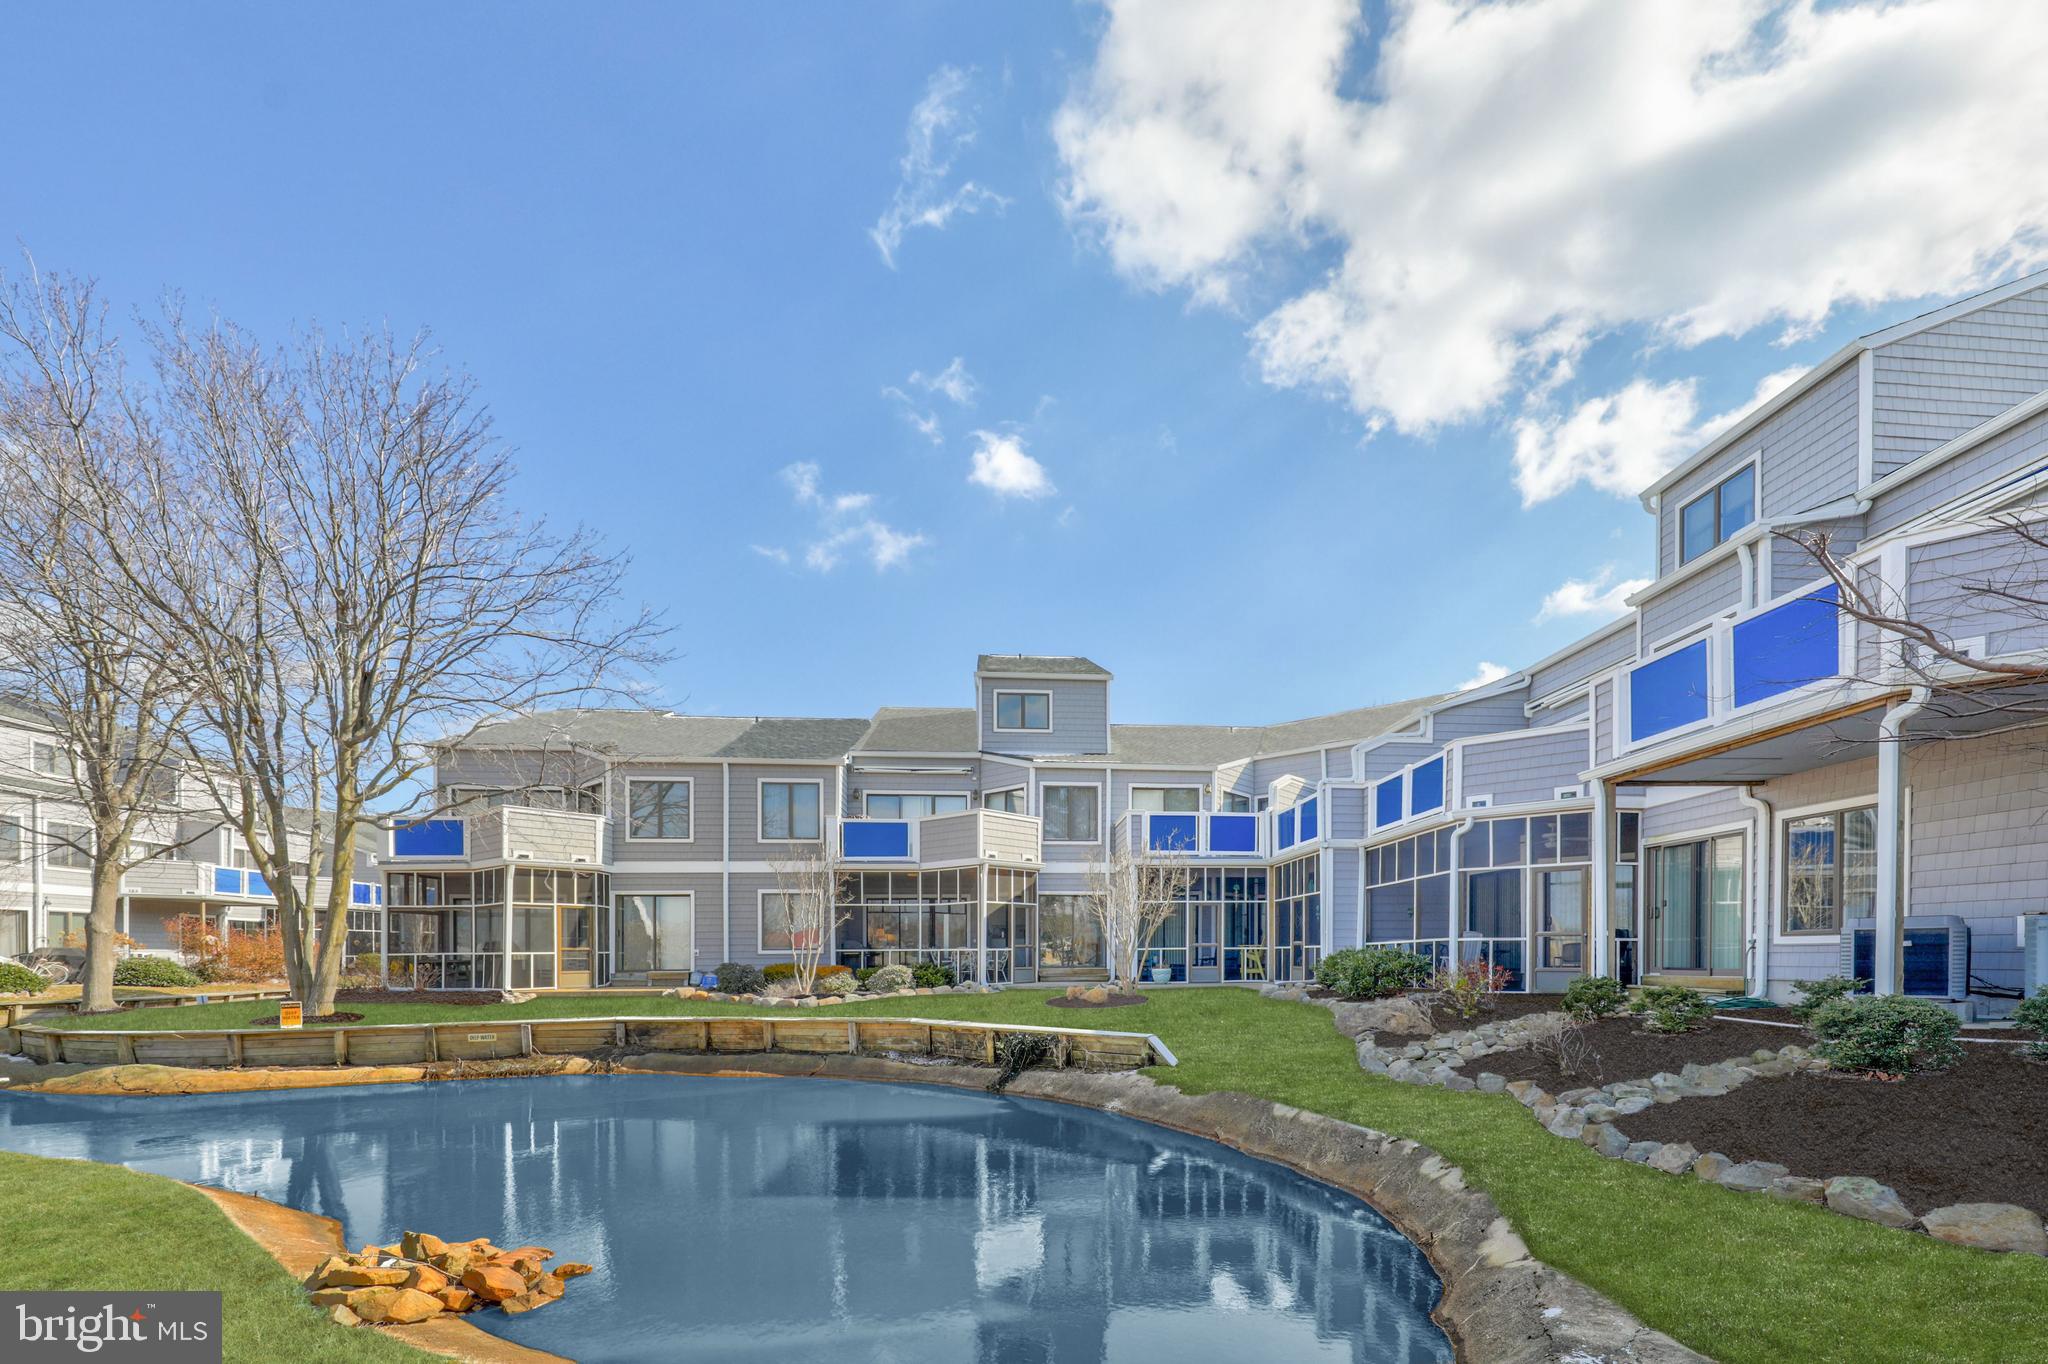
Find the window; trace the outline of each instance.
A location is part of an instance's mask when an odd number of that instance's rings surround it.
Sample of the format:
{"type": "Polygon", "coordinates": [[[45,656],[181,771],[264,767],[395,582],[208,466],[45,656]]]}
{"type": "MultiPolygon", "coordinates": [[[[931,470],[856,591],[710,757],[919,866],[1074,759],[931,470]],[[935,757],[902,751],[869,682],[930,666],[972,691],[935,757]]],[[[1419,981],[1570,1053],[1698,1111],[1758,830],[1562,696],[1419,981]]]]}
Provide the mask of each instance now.
{"type": "Polygon", "coordinates": [[[1099,842],[1099,788],[1094,786],[1048,785],[1042,790],[1043,842],[1099,842]]]}
{"type": "Polygon", "coordinates": [[[1196,812],[1200,810],[1200,787],[1132,787],[1130,793],[1130,808],[1135,811],[1154,812],[1196,812]]]}
{"type": "Polygon", "coordinates": [[[89,870],[92,866],[92,831],[89,826],[51,821],[47,826],[49,846],[48,864],[53,867],[89,870]]]}
{"type": "Polygon", "coordinates": [[[633,780],[628,782],[629,839],[689,840],[691,836],[691,783],[686,780],[633,780]]]}
{"type": "Polygon", "coordinates": [[[1871,916],[1875,913],[1876,865],[1876,812],[1873,806],[1789,819],[1785,826],[1784,930],[1785,934],[1838,935],[1846,919],[1871,916]]]}
{"type": "Polygon", "coordinates": [[[763,952],[787,952],[792,950],[793,936],[789,913],[788,895],[779,891],[765,890],[760,893],[758,918],[759,950],[763,952]]]}
{"type": "Polygon", "coordinates": [[[28,913],[22,910],[0,910],[0,959],[18,957],[26,954],[30,949],[28,933],[28,913]]]}
{"type": "MultiPolygon", "coordinates": [[[[22,856],[22,825],[18,817],[0,817],[0,863],[18,863],[22,856]]],[[[0,951],[0,956],[17,955],[0,951]]]]}
{"type": "Polygon", "coordinates": [[[86,943],[88,913],[73,911],[50,911],[47,915],[47,945],[53,947],[83,948],[86,943]]]}
{"type": "Polygon", "coordinates": [[[995,695],[995,728],[999,730],[1020,731],[1045,731],[1050,729],[1050,694],[1045,692],[1008,692],[998,691],[995,695]]]}
{"type": "Polygon", "coordinates": [[[180,773],[174,768],[159,766],[146,773],[142,785],[142,796],[144,801],[165,806],[176,806],[180,793],[180,773]]]}
{"type": "Polygon", "coordinates": [[[1251,813],[1253,808],[1252,799],[1249,795],[1232,792],[1227,792],[1222,797],[1222,811],[1229,813],[1251,813]]]}
{"type": "Polygon", "coordinates": [[[763,781],[761,785],[760,836],[762,840],[783,841],[803,841],[821,838],[821,784],[815,781],[795,782],[763,781]]]}
{"type": "Polygon", "coordinates": [[[870,818],[885,819],[917,819],[928,815],[959,812],[968,810],[968,797],[963,794],[893,794],[867,793],[864,797],[866,815],[870,818]]]}
{"type": "Polygon", "coordinates": [[[1008,813],[1021,814],[1026,813],[1026,794],[1023,786],[1002,790],[983,793],[982,802],[984,808],[1008,813]]]}
{"type": "Polygon", "coordinates": [[[1727,540],[1756,519],[1756,467],[1752,464],[1727,478],[1711,490],[1683,506],[1680,513],[1681,562],[1688,562],[1727,540]]]}
{"type": "Polygon", "coordinates": [[[58,745],[52,742],[38,740],[32,742],[32,768],[35,773],[47,776],[60,776],[58,745]]]}

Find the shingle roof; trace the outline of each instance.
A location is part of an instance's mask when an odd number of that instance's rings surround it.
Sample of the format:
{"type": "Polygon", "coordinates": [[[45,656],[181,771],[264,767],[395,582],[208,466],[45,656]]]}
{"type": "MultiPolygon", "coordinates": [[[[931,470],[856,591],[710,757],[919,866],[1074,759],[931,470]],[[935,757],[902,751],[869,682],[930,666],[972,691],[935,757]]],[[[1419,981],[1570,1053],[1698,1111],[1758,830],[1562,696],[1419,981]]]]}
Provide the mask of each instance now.
{"type": "Polygon", "coordinates": [[[878,710],[866,730],[854,746],[857,751],[876,752],[971,754],[979,748],[979,739],[976,712],[971,708],[926,708],[886,707],[878,710]]]}
{"type": "Polygon", "coordinates": [[[977,673],[1007,676],[1042,677],[1083,676],[1109,678],[1113,675],[1106,669],[1084,657],[1016,654],[980,654],[977,660],[977,673]]]}
{"type": "Polygon", "coordinates": [[[869,726],[864,718],[686,716],[650,710],[593,709],[540,711],[485,725],[461,742],[464,748],[563,746],[573,745],[624,758],[683,759],[769,758],[835,760],[847,753],[869,726]]]}

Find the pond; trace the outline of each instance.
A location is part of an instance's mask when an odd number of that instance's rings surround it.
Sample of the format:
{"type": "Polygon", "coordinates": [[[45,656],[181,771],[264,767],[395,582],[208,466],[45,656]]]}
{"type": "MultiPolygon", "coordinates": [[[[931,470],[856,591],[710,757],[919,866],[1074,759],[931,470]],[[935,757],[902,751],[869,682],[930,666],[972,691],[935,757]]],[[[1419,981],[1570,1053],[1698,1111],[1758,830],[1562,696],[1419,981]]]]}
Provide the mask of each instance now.
{"type": "Polygon", "coordinates": [[[1441,1285],[1422,1253],[1366,1204],[1278,1166],[1148,1124],[1061,1104],[927,1087],[809,1079],[589,1075],[172,1098],[0,1095],[0,1148],[90,1159],[250,1193],[341,1220],[351,1245],[394,1242],[406,1228],[509,1245],[537,1243],[596,1268],[558,1303],[518,1317],[481,1313],[470,1320],[519,1343],[585,1361],[821,1357],[898,1361],[1346,1360],[1390,1364],[1451,1359],[1451,1345],[1429,1316],[1441,1285]]]}

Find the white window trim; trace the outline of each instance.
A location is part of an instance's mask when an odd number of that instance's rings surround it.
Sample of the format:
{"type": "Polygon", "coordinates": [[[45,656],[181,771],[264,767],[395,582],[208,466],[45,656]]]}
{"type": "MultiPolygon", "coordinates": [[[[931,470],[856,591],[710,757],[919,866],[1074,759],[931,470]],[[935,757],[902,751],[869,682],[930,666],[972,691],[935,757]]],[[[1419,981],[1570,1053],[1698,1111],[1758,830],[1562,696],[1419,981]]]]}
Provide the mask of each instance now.
{"type": "Polygon", "coordinates": [[[656,775],[625,778],[626,794],[623,826],[623,840],[632,843],[657,844],[683,844],[694,843],[695,815],[696,806],[694,788],[694,778],[689,776],[667,777],[656,775]],[[650,783],[682,784],[687,788],[689,835],[682,837],[639,836],[633,833],[633,785],[650,783]]]}
{"type": "Polygon", "coordinates": [[[934,811],[933,815],[969,812],[976,808],[970,793],[959,791],[911,791],[862,790],[862,818],[891,818],[912,819],[923,818],[929,816],[875,816],[868,809],[868,800],[876,796],[900,798],[911,797],[928,798],[957,797],[967,802],[963,811],[934,811]]]}
{"type": "Polygon", "coordinates": [[[1044,822],[1044,794],[1048,789],[1061,788],[1089,787],[1097,792],[1097,814],[1094,837],[1085,839],[1055,839],[1042,837],[1042,843],[1053,845],[1083,846],[1103,843],[1103,826],[1105,815],[1102,783],[1062,780],[1047,782],[1041,781],[1038,788],[1038,807],[1037,814],[1041,821],[1041,830],[1044,822]]]}
{"type": "Polygon", "coordinates": [[[992,693],[990,719],[992,732],[1005,733],[1049,734],[1053,729],[1052,704],[1052,694],[1050,690],[1022,689],[994,689],[992,693]],[[1041,727],[1023,726],[1005,726],[1000,723],[1001,699],[1007,696],[1041,696],[1045,698],[1047,724],[1041,727]]]}
{"type": "MultiPolygon", "coordinates": [[[[1200,782],[1178,783],[1145,782],[1130,784],[1126,790],[1126,812],[1137,812],[1133,798],[1139,790],[1153,791],[1194,790],[1197,794],[1197,805],[1194,813],[1206,812],[1201,798],[1206,786],[1200,782]]],[[[1191,813],[1184,811],[1148,811],[1147,813],[1191,813]]]]}
{"type": "Polygon", "coordinates": [[[1745,531],[1766,519],[1763,510],[1764,484],[1762,466],[1762,451],[1760,446],[1746,458],[1729,466],[1704,486],[1682,501],[1672,503],[1675,559],[1674,571],[1706,558],[1717,550],[1734,542],[1745,531]],[[1719,532],[1717,503],[1716,541],[1689,560],[1684,555],[1683,533],[1685,509],[1705,497],[1715,495],[1722,486],[1739,475],[1746,468],[1754,471],[1752,487],[1753,507],[1751,521],[1728,536],[1721,536],[1719,532]]]}
{"type": "MultiPolygon", "coordinates": [[[[757,888],[755,956],[790,956],[792,948],[768,948],[765,944],[765,898],[772,893],[787,898],[788,892],[774,887],[757,888]]],[[[836,944],[826,944],[828,953],[836,948],[836,944]]]]}
{"type": "MultiPolygon", "coordinates": [[[[689,929],[689,971],[694,976],[697,971],[697,928],[695,892],[688,890],[656,891],[625,892],[613,891],[612,897],[611,936],[612,940],[611,951],[615,972],[623,950],[624,901],[634,898],[644,898],[650,900],[665,898],[686,900],[690,906],[686,919],[689,929]]],[[[667,974],[675,968],[649,968],[667,974]]]]}
{"type": "Polygon", "coordinates": [[[1782,928],[1785,887],[1788,869],[1785,859],[1787,826],[1794,820],[1877,806],[1878,799],[1874,789],[1870,794],[1856,798],[1846,798],[1800,807],[1775,810],[1772,822],[1772,882],[1766,889],[1770,916],[1771,942],[1773,946],[1814,946],[1818,944],[1839,944],[1841,933],[1839,926],[1834,932],[1785,933],[1782,928]]]}
{"type": "Polygon", "coordinates": [[[830,823],[822,778],[796,778],[779,776],[757,778],[755,809],[756,842],[763,844],[789,845],[818,843],[825,840],[830,823]],[[794,786],[811,785],[818,789],[818,834],[814,837],[769,838],[765,833],[765,809],[764,796],[765,786],[770,784],[794,786]]]}
{"type": "Polygon", "coordinates": [[[39,850],[44,866],[54,871],[90,871],[96,854],[91,822],[46,817],[38,831],[39,850]],[[68,839],[61,839],[51,831],[58,826],[83,830],[85,847],[81,848],[68,839]],[[60,863],[55,860],[58,854],[79,854],[86,859],[85,866],[74,866],[60,863]]]}
{"type": "Polygon", "coordinates": [[[1014,785],[985,789],[980,792],[980,804],[974,808],[1000,813],[1013,813],[1008,811],[998,810],[987,804],[987,797],[1014,792],[1023,793],[1022,810],[1015,813],[1028,815],[1030,810],[1028,787],[1022,783],[1014,785]]]}
{"type": "Polygon", "coordinates": [[[62,758],[65,746],[55,740],[32,739],[30,751],[30,770],[34,775],[62,779],[62,758]],[[39,756],[44,749],[51,753],[51,770],[45,771],[39,763],[39,756]]]}

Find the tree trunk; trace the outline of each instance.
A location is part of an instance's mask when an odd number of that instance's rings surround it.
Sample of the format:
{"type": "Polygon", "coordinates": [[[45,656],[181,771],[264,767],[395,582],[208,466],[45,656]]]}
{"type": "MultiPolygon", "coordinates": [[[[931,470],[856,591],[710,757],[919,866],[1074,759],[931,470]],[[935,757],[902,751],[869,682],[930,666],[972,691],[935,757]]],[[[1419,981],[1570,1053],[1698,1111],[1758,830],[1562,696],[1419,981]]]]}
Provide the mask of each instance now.
{"type": "Polygon", "coordinates": [[[121,875],[118,859],[105,855],[103,849],[92,867],[91,901],[87,924],[80,1010],[88,1013],[112,1011],[117,1007],[113,991],[121,875]]]}

